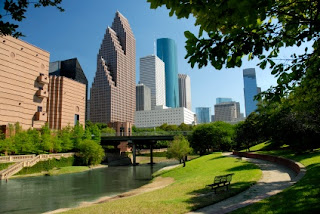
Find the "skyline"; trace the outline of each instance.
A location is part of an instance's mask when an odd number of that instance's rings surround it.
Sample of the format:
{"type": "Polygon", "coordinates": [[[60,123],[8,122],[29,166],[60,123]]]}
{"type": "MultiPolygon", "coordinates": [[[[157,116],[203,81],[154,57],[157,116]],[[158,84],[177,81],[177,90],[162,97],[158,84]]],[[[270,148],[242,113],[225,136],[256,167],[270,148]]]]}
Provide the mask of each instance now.
{"type": "Polygon", "coordinates": [[[136,39],[136,84],[139,80],[139,58],[155,53],[154,44],[157,38],[171,38],[177,43],[178,67],[178,73],[187,74],[191,78],[192,108],[194,112],[196,107],[214,107],[216,97],[229,97],[241,104],[241,112],[244,112],[244,103],[242,70],[245,68],[255,68],[257,72],[257,82],[258,86],[265,90],[277,82],[270,73],[269,68],[263,71],[255,66],[258,62],[255,60],[244,63],[241,68],[227,69],[224,68],[220,71],[216,71],[211,65],[201,69],[191,69],[191,67],[184,58],[186,51],[184,47],[185,43],[184,31],[188,30],[197,33],[198,27],[194,27],[194,18],[177,20],[175,16],[169,17],[167,9],[163,8],[151,11],[149,3],[142,1],[131,2],[127,0],[123,0],[107,4],[106,2],[99,0],[93,5],[87,2],[81,0],[74,4],[74,1],[63,1],[62,6],[66,11],[62,13],[54,8],[42,8],[38,9],[30,8],[26,15],[27,19],[20,23],[20,29],[26,36],[21,38],[23,40],[50,52],[50,61],[64,60],[77,57],[88,79],[90,89],[96,69],[96,53],[100,46],[105,30],[110,22],[113,18],[116,11],[119,10],[129,21],[136,39]]]}

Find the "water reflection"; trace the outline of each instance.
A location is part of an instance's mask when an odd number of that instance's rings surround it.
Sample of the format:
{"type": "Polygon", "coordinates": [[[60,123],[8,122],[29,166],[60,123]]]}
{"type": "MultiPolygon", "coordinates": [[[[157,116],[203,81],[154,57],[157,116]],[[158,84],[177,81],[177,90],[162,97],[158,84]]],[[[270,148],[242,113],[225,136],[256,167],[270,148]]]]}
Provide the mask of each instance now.
{"type": "Polygon", "coordinates": [[[153,166],[147,165],[124,167],[113,167],[96,169],[80,173],[55,176],[27,177],[29,178],[12,179],[7,183],[4,181],[0,181],[0,213],[40,213],[61,208],[72,207],[76,206],[83,201],[93,201],[103,196],[113,196],[139,187],[149,182],[151,178],[152,173],[165,166],[175,164],[174,162],[169,163],[160,163],[153,166]]]}

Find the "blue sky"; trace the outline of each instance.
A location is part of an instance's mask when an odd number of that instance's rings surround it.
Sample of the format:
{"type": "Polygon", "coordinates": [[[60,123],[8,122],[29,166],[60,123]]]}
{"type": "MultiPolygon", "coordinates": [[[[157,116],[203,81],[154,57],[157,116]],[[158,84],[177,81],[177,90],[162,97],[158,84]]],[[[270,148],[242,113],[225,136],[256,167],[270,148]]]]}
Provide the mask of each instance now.
{"type": "MultiPolygon", "coordinates": [[[[195,112],[195,107],[211,107],[211,112],[214,112],[215,99],[218,97],[229,97],[236,101],[240,102],[241,108],[241,112],[244,112],[244,103],[242,69],[252,67],[256,68],[257,80],[258,86],[265,90],[271,86],[277,84],[275,78],[270,74],[270,70],[261,70],[256,65],[258,62],[254,60],[249,62],[245,60],[241,68],[216,70],[210,66],[201,69],[195,68],[193,70],[184,57],[186,55],[184,31],[188,30],[192,32],[197,33],[198,28],[194,26],[194,19],[192,18],[179,20],[174,17],[169,17],[169,11],[164,8],[152,10],[146,0],[96,0],[92,1],[84,0],[64,0],[62,6],[66,10],[62,13],[55,8],[42,8],[38,9],[30,8],[26,14],[26,18],[20,25],[19,30],[23,32],[26,37],[21,39],[50,52],[50,61],[62,60],[77,57],[91,85],[96,71],[96,59],[99,48],[107,26],[111,26],[116,11],[118,10],[128,19],[136,39],[136,82],[139,82],[139,58],[154,53],[154,40],[158,38],[167,37],[175,40],[177,45],[178,53],[178,69],[179,73],[187,74],[191,77],[192,99],[192,107],[195,112]]],[[[289,51],[282,56],[288,58],[291,52],[289,51]]]]}

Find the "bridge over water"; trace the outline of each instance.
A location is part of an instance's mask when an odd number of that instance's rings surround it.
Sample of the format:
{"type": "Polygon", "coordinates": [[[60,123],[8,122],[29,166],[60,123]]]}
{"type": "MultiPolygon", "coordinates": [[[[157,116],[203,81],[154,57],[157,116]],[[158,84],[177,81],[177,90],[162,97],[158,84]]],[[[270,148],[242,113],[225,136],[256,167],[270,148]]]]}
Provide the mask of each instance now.
{"type": "Polygon", "coordinates": [[[171,141],[173,140],[175,136],[181,135],[186,136],[192,133],[190,132],[192,131],[184,131],[162,132],[158,132],[154,131],[156,132],[141,132],[127,133],[129,134],[123,133],[114,133],[110,134],[104,133],[101,134],[101,145],[115,145],[120,143],[121,142],[128,142],[128,145],[132,146],[133,161],[133,165],[136,165],[136,150],[137,144],[142,145],[149,145],[150,147],[150,164],[154,164],[153,159],[153,152],[154,144],[158,143],[156,142],[166,140],[171,141]]]}

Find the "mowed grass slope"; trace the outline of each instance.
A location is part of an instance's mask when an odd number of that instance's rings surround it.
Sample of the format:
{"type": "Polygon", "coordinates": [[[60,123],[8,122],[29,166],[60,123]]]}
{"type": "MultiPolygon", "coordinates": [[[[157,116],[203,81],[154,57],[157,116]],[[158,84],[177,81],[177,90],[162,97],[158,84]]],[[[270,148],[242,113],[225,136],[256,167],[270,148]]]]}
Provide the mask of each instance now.
{"type": "Polygon", "coordinates": [[[298,155],[293,152],[289,150],[273,151],[264,151],[258,153],[268,154],[272,155],[285,157],[299,162],[306,166],[307,171],[305,176],[297,183],[289,188],[278,194],[267,199],[261,201],[257,203],[241,209],[235,211],[232,213],[238,213],[242,214],[251,213],[259,213],[263,214],[268,213],[276,214],[281,213],[320,213],[320,148],[316,151],[298,155]]]}
{"type": "Polygon", "coordinates": [[[214,154],[201,157],[188,162],[185,168],[181,167],[175,168],[171,170],[158,173],[157,176],[168,177],[174,178],[174,183],[162,189],[157,190],[139,195],[108,202],[83,208],[74,209],[67,212],[68,213],[149,213],[185,213],[214,203],[236,194],[247,188],[261,178],[261,170],[256,166],[250,163],[233,158],[221,156],[221,153],[214,154]],[[219,175],[228,174],[235,173],[232,182],[231,188],[228,192],[220,190],[218,195],[214,195],[210,189],[204,186],[213,182],[214,176],[219,175]]]}

